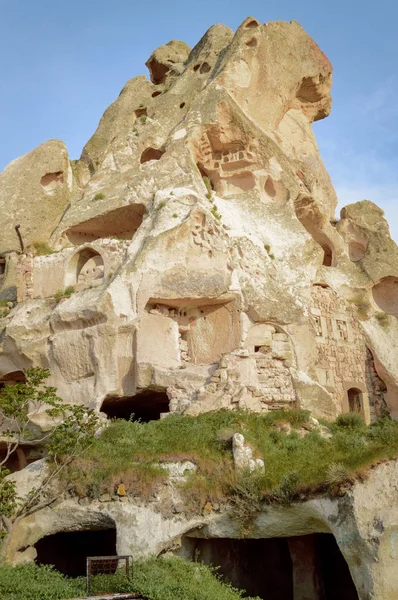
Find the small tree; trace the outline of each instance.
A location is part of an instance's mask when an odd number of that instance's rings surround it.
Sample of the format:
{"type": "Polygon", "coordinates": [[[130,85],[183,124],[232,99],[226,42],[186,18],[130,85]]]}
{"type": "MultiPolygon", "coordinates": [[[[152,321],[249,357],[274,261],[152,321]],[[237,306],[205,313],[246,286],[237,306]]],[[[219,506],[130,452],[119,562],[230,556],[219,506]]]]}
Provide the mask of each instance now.
{"type": "Polygon", "coordinates": [[[44,385],[45,381],[50,375],[50,371],[39,368],[32,368],[26,372],[26,381],[7,386],[0,390],[0,423],[1,439],[6,446],[5,456],[0,462],[0,538],[6,537],[20,519],[51,503],[58,497],[59,493],[52,497],[45,497],[51,483],[55,480],[62,470],[91,445],[99,423],[98,416],[94,411],[82,406],[68,405],[57,395],[54,387],[44,385]],[[48,454],[48,466],[45,476],[37,488],[33,489],[27,497],[22,500],[18,498],[14,482],[6,480],[9,471],[5,466],[10,457],[24,443],[29,441],[42,443],[48,454]],[[39,440],[32,432],[31,422],[35,415],[44,410],[53,422],[48,431],[39,440]]]}

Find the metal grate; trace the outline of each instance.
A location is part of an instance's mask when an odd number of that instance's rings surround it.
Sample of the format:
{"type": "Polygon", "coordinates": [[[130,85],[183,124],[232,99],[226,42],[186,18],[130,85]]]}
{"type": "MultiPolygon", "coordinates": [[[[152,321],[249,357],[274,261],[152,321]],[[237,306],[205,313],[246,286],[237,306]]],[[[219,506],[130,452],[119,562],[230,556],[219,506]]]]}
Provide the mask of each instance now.
{"type": "Polygon", "coordinates": [[[93,579],[94,575],[114,575],[119,569],[123,568],[124,563],[125,573],[127,578],[132,578],[132,556],[128,555],[123,556],[109,556],[87,557],[86,562],[87,597],[91,595],[93,579]]]}

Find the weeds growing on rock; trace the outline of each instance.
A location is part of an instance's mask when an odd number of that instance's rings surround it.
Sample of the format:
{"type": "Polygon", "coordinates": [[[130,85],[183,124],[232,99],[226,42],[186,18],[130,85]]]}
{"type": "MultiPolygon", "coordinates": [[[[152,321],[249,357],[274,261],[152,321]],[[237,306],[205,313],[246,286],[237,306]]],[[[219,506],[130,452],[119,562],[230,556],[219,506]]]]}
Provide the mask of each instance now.
{"type": "Polygon", "coordinates": [[[36,256],[49,255],[54,253],[54,251],[50,249],[50,248],[47,242],[39,241],[33,241],[33,246],[35,250],[35,254],[36,256]]]}
{"type": "Polygon", "coordinates": [[[94,200],[98,201],[99,200],[105,199],[105,195],[104,194],[100,192],[100,193],[95,194],[94,199],[94,200]]]}
{"type": "Polygon", "coordinates": [[[55,293],[54,298],[58,300],[64,299],[65,298],[69,298],[75,291],[75,290],[74,286],[69,286],[63,290],[59,290],[55,293]]]}
{"type": "Polygon", "coordinates": [[[203,181],[205,185],[207,191],[206,194],[207,199],[211,201],[213,200],[213,192],[210,179],[206,176],[204,176],[203,179],[203,181]]]}

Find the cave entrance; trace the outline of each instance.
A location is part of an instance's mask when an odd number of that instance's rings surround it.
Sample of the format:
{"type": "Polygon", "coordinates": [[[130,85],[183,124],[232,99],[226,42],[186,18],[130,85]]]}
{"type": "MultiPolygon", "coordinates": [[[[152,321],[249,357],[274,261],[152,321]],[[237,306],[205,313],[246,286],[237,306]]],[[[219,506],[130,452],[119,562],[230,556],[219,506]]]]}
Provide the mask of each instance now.
{"type": "Polygon", "coordinates": [[[62,532],[47,536],[39,540],[35,545],[37,553],[36,563],[40,565],[44,564],[53,565],[58,571],[67,576],[71,577],[86,576],[86,560],[87,556],[116,556],[116,528],[109,529],[62,532]]]}
{"type": "Polygon", "coordinates": [[[219,567],[219,572],[223,579],[240,589],[244,589],[247,596],[258,596],[265,600],[295,600],[299,599],[312,600],[358,600],[358,595],[346,562],[332,534],[313,534],[304,536],[284,538],[250,539],[202,539],[185,537],[183,541],[183,556],[194,558],[206,564],[219,567]]]}
{"type": "Polygon", "coordinates": [[[169,399],[165,391],[160,391],[146,390],[131,397],[107,397],[103,402],[100,410],[106,414],[109,419],[115,418],[120,419],[147,422],[160,419],[162,414],[169,412],[169,399]]]}

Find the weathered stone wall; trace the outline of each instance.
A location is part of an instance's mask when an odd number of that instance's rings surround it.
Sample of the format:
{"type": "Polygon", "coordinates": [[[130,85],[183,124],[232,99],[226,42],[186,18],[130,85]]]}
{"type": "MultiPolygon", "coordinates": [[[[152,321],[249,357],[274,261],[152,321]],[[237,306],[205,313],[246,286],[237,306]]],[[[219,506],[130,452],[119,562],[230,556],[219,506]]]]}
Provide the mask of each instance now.
{"type": "Polygon", "coordinates": [[[48,298],[70,286],[79,291],[101,284],[110,279],[122,263],[129,242],[120,240],[101,239],[90,244],[69,248],[43,256],[35,256],[31,253],[20,255],[17,266],[17,283],[18,303],[29,299],[48,298]]]}
{"type": "Polygon", "coordinates": [[[348,390],[355,389],[361,392],[362,411],[366,419],[375,418],[381,415],[383,411],[385,386],[377,374],[371,352],[366,346],[365,339],[359,322],[355,316],[354,311],[343,298],[338,296],[330,287],[321,285],[313,285],[312,293],[311,323],[316,335],[317,353],[317,363],[316,370],[320,383],[332,393],[338,412],[346,412],[350,410],[348,394],[348,390]]]}

